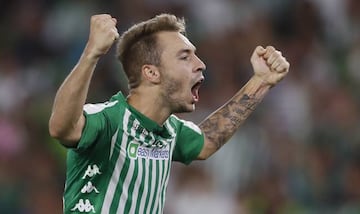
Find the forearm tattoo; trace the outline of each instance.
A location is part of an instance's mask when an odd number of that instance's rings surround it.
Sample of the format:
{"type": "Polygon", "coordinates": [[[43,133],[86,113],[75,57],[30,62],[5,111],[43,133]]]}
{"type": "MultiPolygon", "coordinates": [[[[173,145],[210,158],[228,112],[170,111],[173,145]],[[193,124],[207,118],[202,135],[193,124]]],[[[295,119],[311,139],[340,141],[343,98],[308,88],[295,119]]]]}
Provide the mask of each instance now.
{"type": "Polygon", "coordinates": [[[248,93],[244,93],[244,90],[239,91],[235,96],[219,109],[212,114],[200,124],[200,127],[212,145],[214,152],[216,151],[224,145],[240,126],[248,117],[252,113],[263,98],[268,90],[264,87],[259,86],[254,92],[248,93]]]}

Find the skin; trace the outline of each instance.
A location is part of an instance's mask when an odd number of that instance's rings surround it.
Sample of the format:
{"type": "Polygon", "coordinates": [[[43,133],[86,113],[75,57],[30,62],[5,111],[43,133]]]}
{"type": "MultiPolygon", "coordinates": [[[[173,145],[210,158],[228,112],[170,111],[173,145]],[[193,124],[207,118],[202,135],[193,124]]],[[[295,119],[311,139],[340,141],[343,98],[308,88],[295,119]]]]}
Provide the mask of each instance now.
{"type": "Polygon", "coordinates": [[[204,79],[202,72],[205,68],[205,64],[195,55],[195,48],[186,37],[177,32],[160,32],[157,35],[162,50],[160,66],[146,65],[142,67],[143,82],[139,87],[130,90],[127,102],[143,114],[161,125],[166,121],[170,114],[180,112],[189,112],[195,109],[195,102],[192,97],[191,88],[197,81],[204,79]]]}
{"type": "Polygon", "coordinates": [[[158,34],[158,38],[161,42],[161,45],[164,51],[162,53],[160,70],[163,76],[162,81],[164,83],[159,92],[163,94],[163,99],[169,104],[169,108],[173,113],[188,112],[194,111],[196,100],[194,100],[191,90],[192,86],[197,82],[205,79],[202,73],[205,69],[205,65],[198,57],[195,53],[195,47],[186,37],[179,33],[175,32],[162,32],[158,34]]]}
{"type": "MultiPolygon", "coordinates": [[[[195,55],[196,48],[186,37],[177,32],[160,32],[156,35],[162,50],[160,66],[148,64],[141,66],[142,81],[139,87],[130,90],[127,102],[143,114],[161,126],[172,113],[195,111],[196,100],[191,91],[192,86],[197,82],[204,79],[203,74],[206,65],[195,55]]],[[[109,15],[103,14],[92,16],[91,21],[90,34],[88,42],[79,61],[59,89],[55,98],[52,114],[49,123],[49,129],[51,136],[57,138],[66,146],[75,147],[80,139],[85,122],[82,108],[85,103],[92,75],[99,58],[107,52],[119,35],[116,29],[116,20],[109,15]]],[[[271,88],[279,82],[288,73],[289,64],[279,51],[271,46],[264,48],[258,45],[251,56],[251,61],[254,71],[253,77],[225,104],[199,124],[205,136],[204,146],[198,157],[199,161],[206,159],[222,147],[254,110],[271,88]]]]}
{"type": "Polygon", "coordinates": [[[76,65],[64,81],[58,90],[54,102],[52,112],[49,122],[49,132],[51,136],[58,139],[66,146],[75,147],[80,138],[85,123],[85,119],[82,108],[85,103],[91,79],[97,63],[100,57],[108,51],[119,35],[115,26],[117,21],[109,15],[106,14],[91,16],[90,30],[89,39],[81,57],[76,65]]]}
{"type": "Polygon", "coordinates": [[[258,46],[254,51],[251,57],[251,62],[254,70],[254,74],[244,87],[239,90],[228,102],[205,119],[199,126],[205,135],[205,145],[198,158],[201,160],[206,159],[222,147],[255,109],[265,96],[269,92],[270,88],[274,86],[285,77],[289,70],[289,64],[283,55],[273,47],[269,46],[265,48],[258,46]]]}

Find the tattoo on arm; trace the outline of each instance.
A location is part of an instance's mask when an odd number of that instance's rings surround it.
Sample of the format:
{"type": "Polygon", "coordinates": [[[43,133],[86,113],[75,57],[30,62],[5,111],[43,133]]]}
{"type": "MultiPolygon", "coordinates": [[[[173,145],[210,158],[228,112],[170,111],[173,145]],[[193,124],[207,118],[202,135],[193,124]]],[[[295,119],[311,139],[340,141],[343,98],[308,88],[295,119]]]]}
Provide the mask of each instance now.
{"type": "Polygon", "coordinates": [[[214,152],[216,151],[224,145],[240,126],[248,117],[255,109],[257,105],[261,102],[267,91],[268,91],[266,87],[261,87],[261,86],[254,91],[256,92],[249,93],[245,93],[244,90],[240,90],[236,95],[223,106],[212,114],[205,120],[200,124],[200,127],[212,145],[214,152]]]}

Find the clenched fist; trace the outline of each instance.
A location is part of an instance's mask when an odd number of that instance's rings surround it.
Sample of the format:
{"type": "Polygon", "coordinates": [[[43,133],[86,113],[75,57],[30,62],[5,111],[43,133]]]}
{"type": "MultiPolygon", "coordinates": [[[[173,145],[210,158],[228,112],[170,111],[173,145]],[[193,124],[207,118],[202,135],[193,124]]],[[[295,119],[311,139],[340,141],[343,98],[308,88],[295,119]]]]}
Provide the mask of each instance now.
{"type": "Polygon", "coordinates": [[[91,17],[90,28],[90,32],[88,41],[86,49],[89,54],[94,57],[99,57],[107,53],[110,48],[113,44],[115,40],[119,38],[119,34],[116,26],[117,20],[108,14],[101,14],[99,15],[95,15],[91,17]]]}
{"type": "Polygon", "coordinates": [[[251,57],[251,62],[254,70],[255,76],[259,78],[263,81],[271,86],[273,86],[283,79],[288,72],[290,65],[286,58],[282,56],[281,52],[277,50],[272,46],[268,46],[264,49],[262,46],[258,46],[254,51],[251,57]]]}

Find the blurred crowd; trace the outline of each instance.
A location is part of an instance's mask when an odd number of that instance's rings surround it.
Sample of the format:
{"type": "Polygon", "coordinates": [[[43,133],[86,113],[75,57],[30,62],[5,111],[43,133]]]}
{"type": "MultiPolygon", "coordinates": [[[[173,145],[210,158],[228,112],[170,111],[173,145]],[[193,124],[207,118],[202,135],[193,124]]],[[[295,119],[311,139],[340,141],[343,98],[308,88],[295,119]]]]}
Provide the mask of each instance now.
{"type": "MultiPolygon", "coordinates": [[[[228,214],[299,214],[306,213],[347,214],[360,213],[360,1],[356,0],[136,0],[129,1],[111,0],[106,1],[86,0],[14,0],[0,2],[0,213],[23,214],[62,213],[62,194],[64,187],[66,150],[49,136],[47,125],[56,90],[78,60],[88,38],[90,16],[99,13],[109,13],[118,19],[118,29],[120,33],[136,22],[150,18],[159,13],[167,12],[186,17],[188,29],[188,37],[197,47],[198,56],[206,63],[205,82],[200,91],[200,101],[194,113],[178,116],[198,123],[220,106],[245,84],[253,73],[249,59],[254,48],[258,45],[273,45],[286,56],[291,65],[289,74],[280,84],[273,88],[264,100],[228,143],[217,153],[207,161],[193,163],[189,166],[174,164],[167,194],[165,214],[221,213],[228,214]]],[[[112,50],[101,60],[94,75],[87,102],[102,102],[118,91],[127,92],[127,80],[112,50]]]]}

